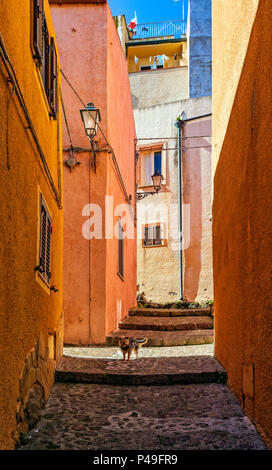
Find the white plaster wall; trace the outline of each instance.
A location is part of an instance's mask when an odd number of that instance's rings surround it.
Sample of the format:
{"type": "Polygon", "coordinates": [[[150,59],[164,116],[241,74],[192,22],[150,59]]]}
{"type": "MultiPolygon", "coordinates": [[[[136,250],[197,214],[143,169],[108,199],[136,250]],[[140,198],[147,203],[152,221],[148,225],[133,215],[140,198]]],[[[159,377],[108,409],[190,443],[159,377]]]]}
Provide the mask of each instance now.
{"type": "Polygon", "coordinates": [[[149,71],[130,73],[129,75],[132,98],[134,109],[143,108],[160,104],[162,104],[185,99],[189,97],[188,70],[188,66],[184,67],[167,69],[161,69],[149,71]]]}
{"type": "MultiPolygon", "coordinates": [[[[179,299],[179,252],[172,249],[173,239],[171,235],[174,229],[178,230],[178,212],[177,208],[178,200],[178,150],[166,150],[166,174],[164,174],[166,184],[158,195],[150,196],[138,202],[137,206],[138,228],[138,248],[137,253],[138,277],[139,291],[144,292],[148,300],[156,302],[165,302],[179,299]],[[165,222],[168,235],[168,247],[159,247],[143,248],[141,237],[143,224],[157,222],[165,222]],[[158,209],[160,211],[159,215],[155,214],[158,209]]],[[[177,117],[181,111],[180,101],[172,103],[134,110],[137,136],[143,138],[157,137],[159,142],[166,141],[168,149],[177,146],[177,129],[174,125],[177,117]],[[162,137],[175,137],[174,140],[165,141],[162,137]]],[[[139,140],[138,145],[145,144],[153,141],[143,141],[139,140]]]]}
{"type": "MultiPolygon", "coordinates": [[[[180,296],[180,276],[178,232],[179,228],[178,205],[178,150],[170,150],[170,148],[178,147],[178,130],[175,126],[176,119],[184,110],[188,118],[195,116],[211,113],[211,97],[203,97],[205,98],[180,100],[169,103],[134,110],[137,137],[139,146],[153,142],[152,140],[140,140],[140,138],[158,138],[157,142],[167,141],[166,164],[165,184],[158,195],[150,196],[137,203],[138,235],[137,264],[137,280],[140,292],[144,292],[148,300],[163,303],[178,300],[180,296]],[[168,247],[142,248],[142,226],[146,223],[153,223],[156,222],[164,222],[168,230],[168,247]],[[165,140],[166,137],[174,137],[174,140],[165,140]]],[[[202,170],[205,174],[200,177],[210,179],[209,166],[211,162],[205,151],[206,160],[202,170]]],[[[211,239],[210,232],[203,232],[204,240],[203,247],[207,246],[211,252],[211,239]]],[[[210,281],[205,279],[206,274],[203,274],[199,294],[205,292],[206,286],[210,281]]],[[[210,201],[210,190],[206,183],[203,187],[203,197],[210,201]]],[[[190,233],[190,215],[185,207],[184,218],[190,233]]],[[[206,269],[207,256],[203,253],[203,269],[206,269]]],[[[205,213],[210,211],[210,203],[205,213]]]]}

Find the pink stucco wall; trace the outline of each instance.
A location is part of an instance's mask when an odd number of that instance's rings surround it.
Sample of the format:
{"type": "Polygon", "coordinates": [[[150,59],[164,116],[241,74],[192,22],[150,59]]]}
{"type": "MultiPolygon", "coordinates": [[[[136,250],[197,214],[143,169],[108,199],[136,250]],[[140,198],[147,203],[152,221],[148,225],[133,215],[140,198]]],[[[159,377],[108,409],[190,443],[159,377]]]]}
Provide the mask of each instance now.
{"type": "MultiPolygon", "coordinates": [[[[113,196],[113,210],[117,204],[127,203],[110,152],[97,152],[97,172],[94,172],[91,154],[86,152],[75,155],[81,163],[72,172],[64,166],[64,342],[74,344],[103,343],[107,334],[117,327],[118,319],[125,316],[129,308],[136,304],[136,240],[125,240],[125,276],[123,281],[117,274],[118,258],[118,239],[106,240],[104,236],[105,206],[105,195],[113,196]],[[83,207],[91,202],[101,206],[103,217],[103,239],[85,240],[82,235],[82,224],[89,218],[81,216],[83,207]]],[[[135,130],[126,61],[108,4],[80,4],[51,5],[51,9],[59,50],[62,69],[85,103],[92,102],[100,109],[102,119],[101,127],[114,151],[127,192],[133,196],[132,207],[134,207],[135,188],[134,167],[134,146],[135,130]]],[[[63,97],[74,146],[88,147],[89,143],[84,131],[79,112],[82,105],[63,78],[63,97]]],[[[105,147],[105,141],[99,132],[97,140],[99,147],[105,147]]],[[[69,146],[68,136],[64,129],[64,148],[69,146]]],[[[64,159],[68,159],[68,154],[64,152],[64,159]]]]}
{"type": "Polygon", "coordinates": [[[187,147],[183,154],[183,204],[190,204],[190,245],[184,252],[183,260],[184,282],[184,297],[191,301],[201,301],[213,299],[212,249],[212,180],[211,141],[211,115],[203,118],[187,121],[183,134],[184,138],[183,145],[187,147]]]}

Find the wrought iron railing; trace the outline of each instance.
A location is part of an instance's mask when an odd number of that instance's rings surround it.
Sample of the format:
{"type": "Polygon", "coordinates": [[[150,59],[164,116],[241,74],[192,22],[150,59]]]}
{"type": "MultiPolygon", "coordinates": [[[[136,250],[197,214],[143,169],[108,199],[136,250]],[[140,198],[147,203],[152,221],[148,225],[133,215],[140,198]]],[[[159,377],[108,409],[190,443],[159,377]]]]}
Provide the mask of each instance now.
{"type": "Polygon", "coordinates": [[[176,20],[174,21],[163,22],[157,23],[151,23],[139,24],[132,30],[129,28],[129,35],[130,39],[135,40],[140,39],[163,38],[167,38],[178,39],[186,36],[187,32],[187,20],[176,20]]]}

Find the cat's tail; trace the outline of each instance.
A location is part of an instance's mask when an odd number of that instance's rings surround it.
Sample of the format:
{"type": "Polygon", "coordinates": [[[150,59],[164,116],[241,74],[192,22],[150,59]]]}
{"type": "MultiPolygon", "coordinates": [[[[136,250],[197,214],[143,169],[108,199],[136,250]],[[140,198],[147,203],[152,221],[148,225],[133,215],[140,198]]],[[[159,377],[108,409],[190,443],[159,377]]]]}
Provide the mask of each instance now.
{"type": "Polygon", "coordinates": [[[141,344],[142,345],[147,343],[148,342],[148,338],[135,338],[135,340],[136,342],[141,344]]]}

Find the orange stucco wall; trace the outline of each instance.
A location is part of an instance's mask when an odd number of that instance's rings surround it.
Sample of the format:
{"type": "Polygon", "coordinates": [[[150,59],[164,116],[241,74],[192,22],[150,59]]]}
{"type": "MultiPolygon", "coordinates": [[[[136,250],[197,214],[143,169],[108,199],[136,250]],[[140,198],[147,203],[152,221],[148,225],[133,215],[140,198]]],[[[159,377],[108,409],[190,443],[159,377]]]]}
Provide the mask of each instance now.
{"type": "Polygon", "coordinates": [[[214,143],[222,141],[221,151],[215,166],[213,215],[213,234],[215,321],[215,355],[227,370],[229,387],[235,392],[248,415],[256,424],[263,437],[270,446],[272,445],[272,372],[272,324],[271,307],[272,303],[271,284],[271,254],[272,210],[271,187],[272,174],[271,157],[271,115],[272,99],[271,84],[272,66],[271,59],[272,37],[271,33],[272,7],[270,0],[261,0],[256,11],[256,1],[233,2],[234,8],[238,8],[241,20],[238,28],[233,28],[232,16],[233,12],[231,5],[224,7],[223,2],[215,0],[213,7],[213,42],[221,41],[222,33],[232,44],[227,53],[224,47],[214,49],[213,70],[213,133],[214,143]],[[218,92],[222,88],[228,94],[234,80],[237,84],[233,101],[225,108],[228,118],[227,127],[220,127],[220,117],[222,101],[218,92]],[[247,36],[248,40],[242,68],[236,69],[231,54],[239,55],[239,50],[244,48],[243,40],[247,36]],[[251,25],[245,17],[242,2],[245,8],[252,8],[251,25]],[[234,78],[229,77],[230,69],[234,78]]]}
{"type": "MultiPolygon", "coordinates": [[[[124,281],[117,275],[118,259],[118,239],[105,239],[105,196],[113,196],[113,211],[118,204],[126,202],[122,188],[110,152],[97,152],[97,170],[94,172],[91,154],[87,152],[75,155],[81,163],[71,173],[68,168],[64,168],[64,301],[65,323],[65,343],[77,344],[103,343],[107,334],[117,328],[118,318],[126,316],[129,307],[136,303],[136,240],[125,240],[125,277],[124,281]],[[89,218],[81,216],[83,207],[89,203],[98,204],[102,210],[103,220],[103,232],[102,239],[85,240],[82,235],[82,225],[89,218]]],[[[135,183],[134,178],[134,146],[135,130],[126,61],[110,10],[107,4],[96,5],[79,3],[68,5],[51,5],[51,9],[61,57],[62,69],[86,104],[92,101],[100,110],[102,119],[101,127],[114,151],[128,195],[133,195],[132,208],[134,204],[135,183]]],[[[72,138],[74,146],[89,147],[88,139],[85,135],[79,112],[82,105],[63,79],[63,95],[72,138]]],[[[107,144],[99,132],[97,138],[99,148],[107,144]]],[[[64,147],[69,146],[67,135],[64,131],[64,147]]],[[[68,158],[68,154],[64,154],[64,160],[68,158]]]]}
{"type": "MultiPolygon", "coordinates": [[[[17,94],[12,94],[12,85],[7,83],[7,73],[0,57],[0,151],[1,155],[0,188],[1,211],[0,236],[0,395],[0,449],[12,449],[19,438],[20,432],[26,432],[28,428],[24,418],[24,407],[28,397],[28,393],[33,384],[40,384],[44,389],[45,398],[47,399],[54,377],[55,359],[61,356],[62,272],[62,209],[58,207],[32,136],[27,127],[26,117],[20,106],[17,94]],[[51,269],[52,275],[51,284],[56,286],[58,293],[52,293],[34,270],[37,263],[39,244],[39,195],[41,191],[52,216],[53,231],[52,236],[51,269]],[[55,352],[51,350],[54,340],[55,333],[58,348],[55,352]]],[[[61,122],[49,116],[49,110],[39,71],[34,61],[31,46],[31,0],[2,0],[0,7],[0,30],[3,41],[13,67],[55,187],[59,192],[61,203],[61,122]]],[[[45,1],[45,11],[50,37],[54,36],[54,32],[47,1],[45,1]]]]}

